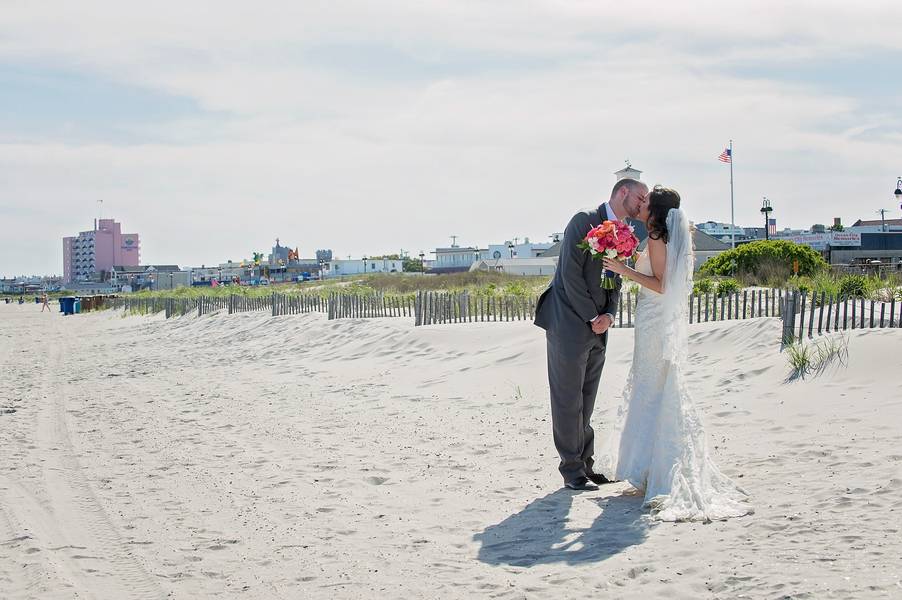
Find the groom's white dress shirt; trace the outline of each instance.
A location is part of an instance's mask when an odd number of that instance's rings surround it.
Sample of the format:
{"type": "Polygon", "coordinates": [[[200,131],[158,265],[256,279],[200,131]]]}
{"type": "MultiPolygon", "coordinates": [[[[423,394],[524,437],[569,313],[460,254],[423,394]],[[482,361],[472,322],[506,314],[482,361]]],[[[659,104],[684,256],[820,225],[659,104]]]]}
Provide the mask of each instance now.
{"type": "MultiPolygon", "coordinates": [[[[615,214],[612,208],[609,203],[605,203],[604,206],[606,215],[605,220],[618,221],[622,220],[615,214]]],[[[602,316],[609,315],[611,322],[612,326],[614,322],[614,315],[610,313],[606,313],[603,315],[601,314],[595,317],[590,323],[594,323],[596,321],[602,316]]]]}

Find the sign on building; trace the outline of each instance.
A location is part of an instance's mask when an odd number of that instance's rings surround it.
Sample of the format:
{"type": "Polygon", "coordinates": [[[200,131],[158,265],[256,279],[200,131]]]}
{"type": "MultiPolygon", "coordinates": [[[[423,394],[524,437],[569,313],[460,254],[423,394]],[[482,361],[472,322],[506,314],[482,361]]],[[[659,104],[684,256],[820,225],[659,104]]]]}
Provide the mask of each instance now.
{"type": "Polygon", "coordinates": [[[798,244],[806,245],[816,250],[825,250],[827,246],[836,247],[861,247],[861,234],[854,232],[830,232],[828,233],[817,233],[792,235],[781,238],[791,241],[798,244]]]}
{"type": "Polygon", "coordinates": [[[833,232],[829,235],[831,236],[830,245],[834,247],[861,247],[861,234],[858,232],[844,232],[833,232]]]}

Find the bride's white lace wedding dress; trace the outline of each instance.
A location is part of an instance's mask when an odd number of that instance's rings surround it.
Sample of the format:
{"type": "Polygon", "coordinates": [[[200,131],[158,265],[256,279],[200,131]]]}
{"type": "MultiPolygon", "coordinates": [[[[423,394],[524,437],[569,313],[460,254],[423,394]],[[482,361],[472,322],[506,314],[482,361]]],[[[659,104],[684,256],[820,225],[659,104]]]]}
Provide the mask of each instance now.
{"type": "MultiPolygon", "coordinates": [[[[667,246],[668,258],[664,281],[665,291],[661,294],[642,288],[636,312],[633,362],[624,393],[624,402],[615,415],[615,422],[603,433],[606,447],[595,468],[610,478],[627,481],[645,494],[645,503],[655,519],[666,521],[698,521],[717,520],[749,514],[752,510],[747,494],[717,468],[709,456],[704,429],[686,385],[684,371],[688,352],[687,299],[691,288],[692,256],[688,221],[680,209],[672,209],[667,220],[670,239],[667,246]]],[[[642,253],[635,268],[641,273],[651,275],[652,269],[647,254],[642,253]]]]}

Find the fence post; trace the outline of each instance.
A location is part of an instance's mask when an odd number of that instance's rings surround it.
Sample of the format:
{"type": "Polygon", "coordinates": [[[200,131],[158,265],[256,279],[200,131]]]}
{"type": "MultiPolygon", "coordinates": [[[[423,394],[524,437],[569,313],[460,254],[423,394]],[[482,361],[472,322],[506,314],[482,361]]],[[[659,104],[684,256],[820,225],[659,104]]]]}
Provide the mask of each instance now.
{"type": "Polygon", "coordinates": [[[892,328],[894,327],[895,309],[895,304],[896,300],[894,295],[891,300],[890,307],[890,314],[889,327],[892,328]]]}
{"type": "Polygon", "coordinates": [[[787,294],[784,299],[781,294],[781,301],[783,304],[781,307],[783,325],[782,338],[782,343],[787,346],[793,342],[794,332],[794,323],[793,319],[795,312],[795,295],[791,296],[787,294]]]}
{"type": "Polygon", "coordinates": [[[417,290],[414,301],[414,323],[415,327],[421,325],[421,306],[420,304],[422,296],[422,290],[417,290]]]}
{"type": "Polygon", "coordinates": [[[801,339],[804,337],[805,315],[807,296],[807,292],[802,292],[801,297],[801,301],[799,317],[799,327],[798,338],[801,339]]]}
{"type": "Polygon", "coordinates": [[[827,314],[826,323],[826,330],[827,332],[831,331],[831,322],[833,307],[834,298],[831,293],[831,295],[829,298],[828,310],[827,314]]]}
{"type": "Polygon", "coordinates": [[[817,292],[811,294],[811,307],[809,311],[808,318],[808,338],[814,337],[814,318],[815,300],[817,300],[817,292]]]}

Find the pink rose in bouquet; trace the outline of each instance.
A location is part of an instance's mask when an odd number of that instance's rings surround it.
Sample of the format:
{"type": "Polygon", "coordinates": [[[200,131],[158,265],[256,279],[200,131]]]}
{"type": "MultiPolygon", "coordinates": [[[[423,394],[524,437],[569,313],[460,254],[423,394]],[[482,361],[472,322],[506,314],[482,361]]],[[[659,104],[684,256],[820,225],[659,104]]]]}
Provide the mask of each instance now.
{"type": "MultiPolygon", "coordinates": [[[[626,260],[634,255],[639,244],[639,239],[635,236],[633,227],[623,222],[606,220],[589,231],[583,241],[577,245],[581,248],[588,251],[592,257],[600,260],[605,257],[620,260],[626,260]]],[[[602,280],[602,288],[607,289],[615,289],[615,273],[606,270],[602,280]]]]}

